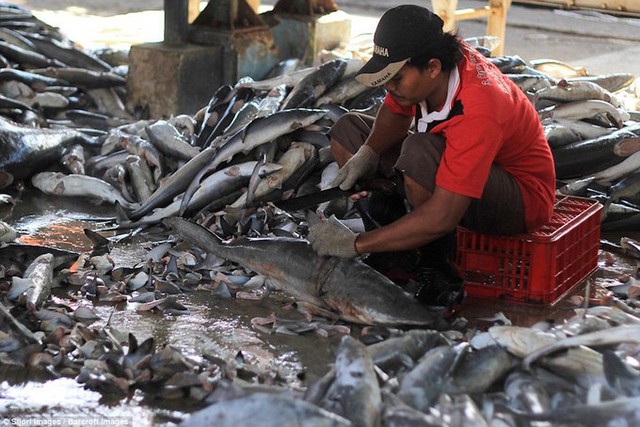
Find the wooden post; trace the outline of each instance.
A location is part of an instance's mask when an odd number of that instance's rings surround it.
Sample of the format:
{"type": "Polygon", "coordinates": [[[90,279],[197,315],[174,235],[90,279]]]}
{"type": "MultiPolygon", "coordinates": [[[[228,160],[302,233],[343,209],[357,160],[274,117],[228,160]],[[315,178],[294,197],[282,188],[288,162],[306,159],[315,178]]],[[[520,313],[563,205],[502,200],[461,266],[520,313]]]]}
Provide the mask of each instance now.
{"type": "Polygon", "coordinates": [[[488,18],[487,29],[487,35],[496,36],[500,38],[500,44],[492,52],[493,55],[500,56],[504,54],[504,47],[506,39],[506,23],[507,11],[511,4],[511,0],[489,0],[489,4],[491,12],[488,18]]]}
{"type": "Polygon", "coordinates": [[[453,31],[457,28],[455,23],[456,17],[455,12],[457,8],[458,0],[432,0],[432,11],[437,15],[445,22],[443,27],[444,31],[453,31]]]}

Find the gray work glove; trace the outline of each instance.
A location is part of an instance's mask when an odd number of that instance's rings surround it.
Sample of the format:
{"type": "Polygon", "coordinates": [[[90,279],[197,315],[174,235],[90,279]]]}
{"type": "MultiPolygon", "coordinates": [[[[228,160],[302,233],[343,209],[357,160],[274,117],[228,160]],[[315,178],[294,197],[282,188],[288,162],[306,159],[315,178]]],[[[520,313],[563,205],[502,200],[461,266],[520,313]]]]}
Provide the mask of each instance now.
{"type": "Polygon", "coordinates": [[[332,184],[334,186],[338,185],[343,190],[350,190],[360,178],[370,176],[374,174],[378,165],[380,157],[373,149],[366,145],[362,145],[358,150],[345,164],[338,172],[332,184]]]}
{"type": "Polygon", "coordinates": [[[358,234],[344,226],[329,222],[323,222],[312,226],[309,231],[307,239],[311,244],[314,250],[321,256],[334,256],[346,258],[353,258],[359,255],[355,247],[355,242],[358,234]]]}

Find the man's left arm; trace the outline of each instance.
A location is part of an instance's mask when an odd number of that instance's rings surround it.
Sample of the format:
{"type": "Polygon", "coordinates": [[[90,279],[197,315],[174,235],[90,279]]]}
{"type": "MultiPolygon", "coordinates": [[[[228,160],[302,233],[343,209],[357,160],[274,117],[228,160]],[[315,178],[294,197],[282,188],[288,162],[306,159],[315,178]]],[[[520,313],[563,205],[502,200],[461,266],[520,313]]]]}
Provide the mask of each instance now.
{"type": "Polygon", "coordinates": [[[416,249],[441,237],[455,229],[467,210],[472,200],[471,198],[444,189],[440,187],[436,187],[431,198],[404,216],[389,225],[359,235],[355,243],[356,248],[358,253],[394,251],[416,249]]]}

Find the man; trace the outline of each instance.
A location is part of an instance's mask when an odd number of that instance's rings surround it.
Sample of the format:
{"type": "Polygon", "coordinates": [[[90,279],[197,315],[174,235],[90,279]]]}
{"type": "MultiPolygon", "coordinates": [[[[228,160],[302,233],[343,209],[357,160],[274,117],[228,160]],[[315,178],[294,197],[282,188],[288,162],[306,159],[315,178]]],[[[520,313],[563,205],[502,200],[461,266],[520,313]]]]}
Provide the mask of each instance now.
{"type": "MultiPolygon", "coordinates": [[[[553,160],[537,113],[524,94],[485,57],[457,36],[442,30],[443,20],[425,8],[413,5],[401,5],[388,10],[382,16],[375,32],[373,55],[355,77],[368,86],[384,86],[387,95],[375,118],[353,113],[346,114],[330,129],[332,152],[341,168],[334,183],[344,189],[352,188],[358,180],[378,172],[390,177],[397,171],[403,176],[404,195],[411,208],[409,212],[387,225],[358,234],[328,222],[312,226],[308,237],[314,249],[321,255],[355,257],[361,254],[417,249],[454,233],[458,224],[479,232],[508,235],[531,231],[549,220],[553,211],[555,180],[553,160]]],[[[358,193],[352,199],[364,198],[367,193],[358,193]]]]}

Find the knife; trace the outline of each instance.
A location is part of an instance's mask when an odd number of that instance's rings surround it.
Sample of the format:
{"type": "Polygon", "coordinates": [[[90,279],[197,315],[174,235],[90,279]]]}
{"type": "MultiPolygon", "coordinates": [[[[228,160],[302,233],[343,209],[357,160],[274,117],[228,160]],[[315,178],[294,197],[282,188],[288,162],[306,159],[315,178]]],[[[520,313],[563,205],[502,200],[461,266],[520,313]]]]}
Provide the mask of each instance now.
{"type": "Polygon", "coordinates": [[[275,206],[281,209],[294,211],[313,207],[321,203],[341,197],[349,196],[361,191],[381,191],[387,194],[392,194],[395,190],[395,183],[389,180],[376,178],[359,181],[354,188],[346,190],[339,189],[339,186],[333,187],[308,194],[287,199],[273,202],[275,206]]]}

